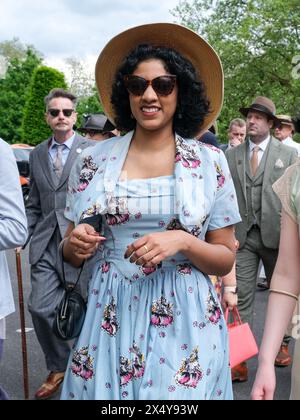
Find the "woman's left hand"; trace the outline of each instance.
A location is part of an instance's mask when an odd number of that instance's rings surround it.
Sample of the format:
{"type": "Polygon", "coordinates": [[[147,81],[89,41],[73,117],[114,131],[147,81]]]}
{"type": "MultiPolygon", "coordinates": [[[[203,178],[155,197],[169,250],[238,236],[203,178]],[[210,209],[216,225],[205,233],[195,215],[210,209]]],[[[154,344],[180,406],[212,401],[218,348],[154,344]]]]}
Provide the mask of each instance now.
{"type": "Polygon", "coordinates": [[[222,299],[222,306],[224,310],[225,311],[227,310],[225,309],[233,310],[238,304],[238,295],[231,292],[224,292],[222,299]]]}
{"type": "Polygon", "coordinates": [[[130,262],[147,268],[151,268],[156,266],[166,259],[175,255],[185,249],[185,238],[186,232],[176,230],[176,231],[159,232],[147,235],[134,242],[134,243],[128,246],[124,256],[125,259],[130,258],[130,262]]]}

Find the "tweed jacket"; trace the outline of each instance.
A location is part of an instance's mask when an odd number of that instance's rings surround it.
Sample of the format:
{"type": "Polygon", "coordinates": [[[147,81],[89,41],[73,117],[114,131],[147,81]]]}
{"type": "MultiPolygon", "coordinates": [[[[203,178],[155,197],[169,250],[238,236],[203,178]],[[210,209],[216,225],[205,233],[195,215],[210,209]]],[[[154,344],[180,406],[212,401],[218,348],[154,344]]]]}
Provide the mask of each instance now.
{"type": "MultiPolygon", "coordinates": [[[[261,212],[262,216],[261,223],[261,236],[264,246],[268,248],[275,249],[279,248],[280,228],[281,206],[280,201],[272,189],[272,185],[284,174],[285,170],[295,162],[297,157],[297,151],[291,147],[285,146],[272,136],[267,150],[266,162],[263,175],[263,182],[261,200],[261,212]]],[[[226,155],[236,191],[242,222],[236,225],[236,236],[240,243],[240,249],[244,246],[247,237],[249,205],[247,202],[246,181],[246,173],[249,145],[249,140],[234,148],[228,149],[226,155]]],[[[264,169],[259,168],[257,176],[261,175],[259,172],[264,169]]]]}
{"type": "Polygon", "coordinates": [[[65,235],[69,222],[64,216],[68,180],[71,169],[76,159],[84,149],[96,143],[77,134],[76,135],[63,170],[62,176],[58,182],[50,163],[48,152],[51,139],[46,140],[35,148],[30,155],[30,178],[31,186],[26,212],[28,223],[28,238],[27,243],[31,239],[29,256],[30,264],[35,265],[43,254],[56,228],[58,227],[62,238],[65,235]]]}

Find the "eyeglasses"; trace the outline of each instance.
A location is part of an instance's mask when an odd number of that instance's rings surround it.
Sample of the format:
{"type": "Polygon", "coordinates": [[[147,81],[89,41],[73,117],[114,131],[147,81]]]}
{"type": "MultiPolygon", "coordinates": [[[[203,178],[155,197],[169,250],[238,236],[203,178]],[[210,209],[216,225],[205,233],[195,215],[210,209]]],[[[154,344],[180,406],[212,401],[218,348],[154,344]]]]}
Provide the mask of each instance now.
{"type": "Polygon", "coordinates": [[[71,117],[74,111],[74,109],[65,109],[59,110],[61,109],[56,109],[52,108],[54,109],[50,109],[47,111],[53,118],[57,117],[61,111],[65,117],[71,117]]]}
{"type": "Polygon", "coordinates": [[[124,80],[125,86],[130,93],[136,96],[142,96],[148,87],[148,86],[152,86],[153,90],[160,96],[167,96],[171,94],[175,86],[177,77],[174,75],[166,75],[160,76],[152,80],[147,80],[139,76],[135,75],[125,75],[124,80]]]}

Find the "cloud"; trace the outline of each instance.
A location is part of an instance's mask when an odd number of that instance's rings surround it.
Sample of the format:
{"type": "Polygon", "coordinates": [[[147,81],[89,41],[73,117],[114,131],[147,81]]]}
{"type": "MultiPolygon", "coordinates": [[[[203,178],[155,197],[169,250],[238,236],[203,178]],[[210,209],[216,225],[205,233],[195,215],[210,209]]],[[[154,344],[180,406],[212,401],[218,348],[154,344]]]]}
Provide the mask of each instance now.
{"type": "Polygon", "coordinates": [[[172,22],[175,18],[168,12],[177,6],[179,0],[165,0],[155,4],[146,0],[140,0],[136,2],[129,0],[83,0],[53,0],[49,1],[31,0],[1,0],[0,42],[17,36],[24,44],[32,44],[46,57],[55,57],[59,59],[72,56],[79,58],[98,54],[108,40],[123,30],[133,26],[151,22],[166,21],[172,22]]]}

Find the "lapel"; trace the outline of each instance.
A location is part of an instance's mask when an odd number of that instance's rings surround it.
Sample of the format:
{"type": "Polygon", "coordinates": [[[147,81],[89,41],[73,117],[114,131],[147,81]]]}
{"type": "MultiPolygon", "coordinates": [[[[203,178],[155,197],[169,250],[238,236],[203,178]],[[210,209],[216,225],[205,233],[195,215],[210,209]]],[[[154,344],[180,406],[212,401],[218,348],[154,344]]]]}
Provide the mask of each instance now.
{"type": "Polygon", "coordinates": [[[245,201],[246,201],[247,204],[246,185],[246,172],[249,165],[246,164],[247,160],[247,153],[249,145],[248,141],[247,141],[242,144],[242,145],[237,147],[236,150],[236,166],[238,175],[245,201]]]}
{"type": "Polygon", "coordinates": [[[264,186],[269,183],[270,179],[272,176],[274,172],[275,165],[277,160],[280,155],[280,142],[271,137],[270,143],[269,144],[267,157],[264,174],[263,185],[264,186]]]}
{"type": "Polygon", "coordinates": [[[53,170],[51,166],[49,155],[49,149],[48,145],[52,138],[49,138],[49,139],[43,142],[40,147],[38,155],[40,162],[41,167],[50,184],[55,191],[56,188],[57,181],[53,170]]]}
{"type": "Polygon", "coordinates": [[[77,134],[76,133],[72,147],[69,153],[68,158],[64,166],[61,178],[56,188],[57,189],[59,189],[67,180],[70,174],[70,172],[74,163],[76,159],[82,151],[84,149],[88,146],[89,143],[88,140],[77,134]]]}

